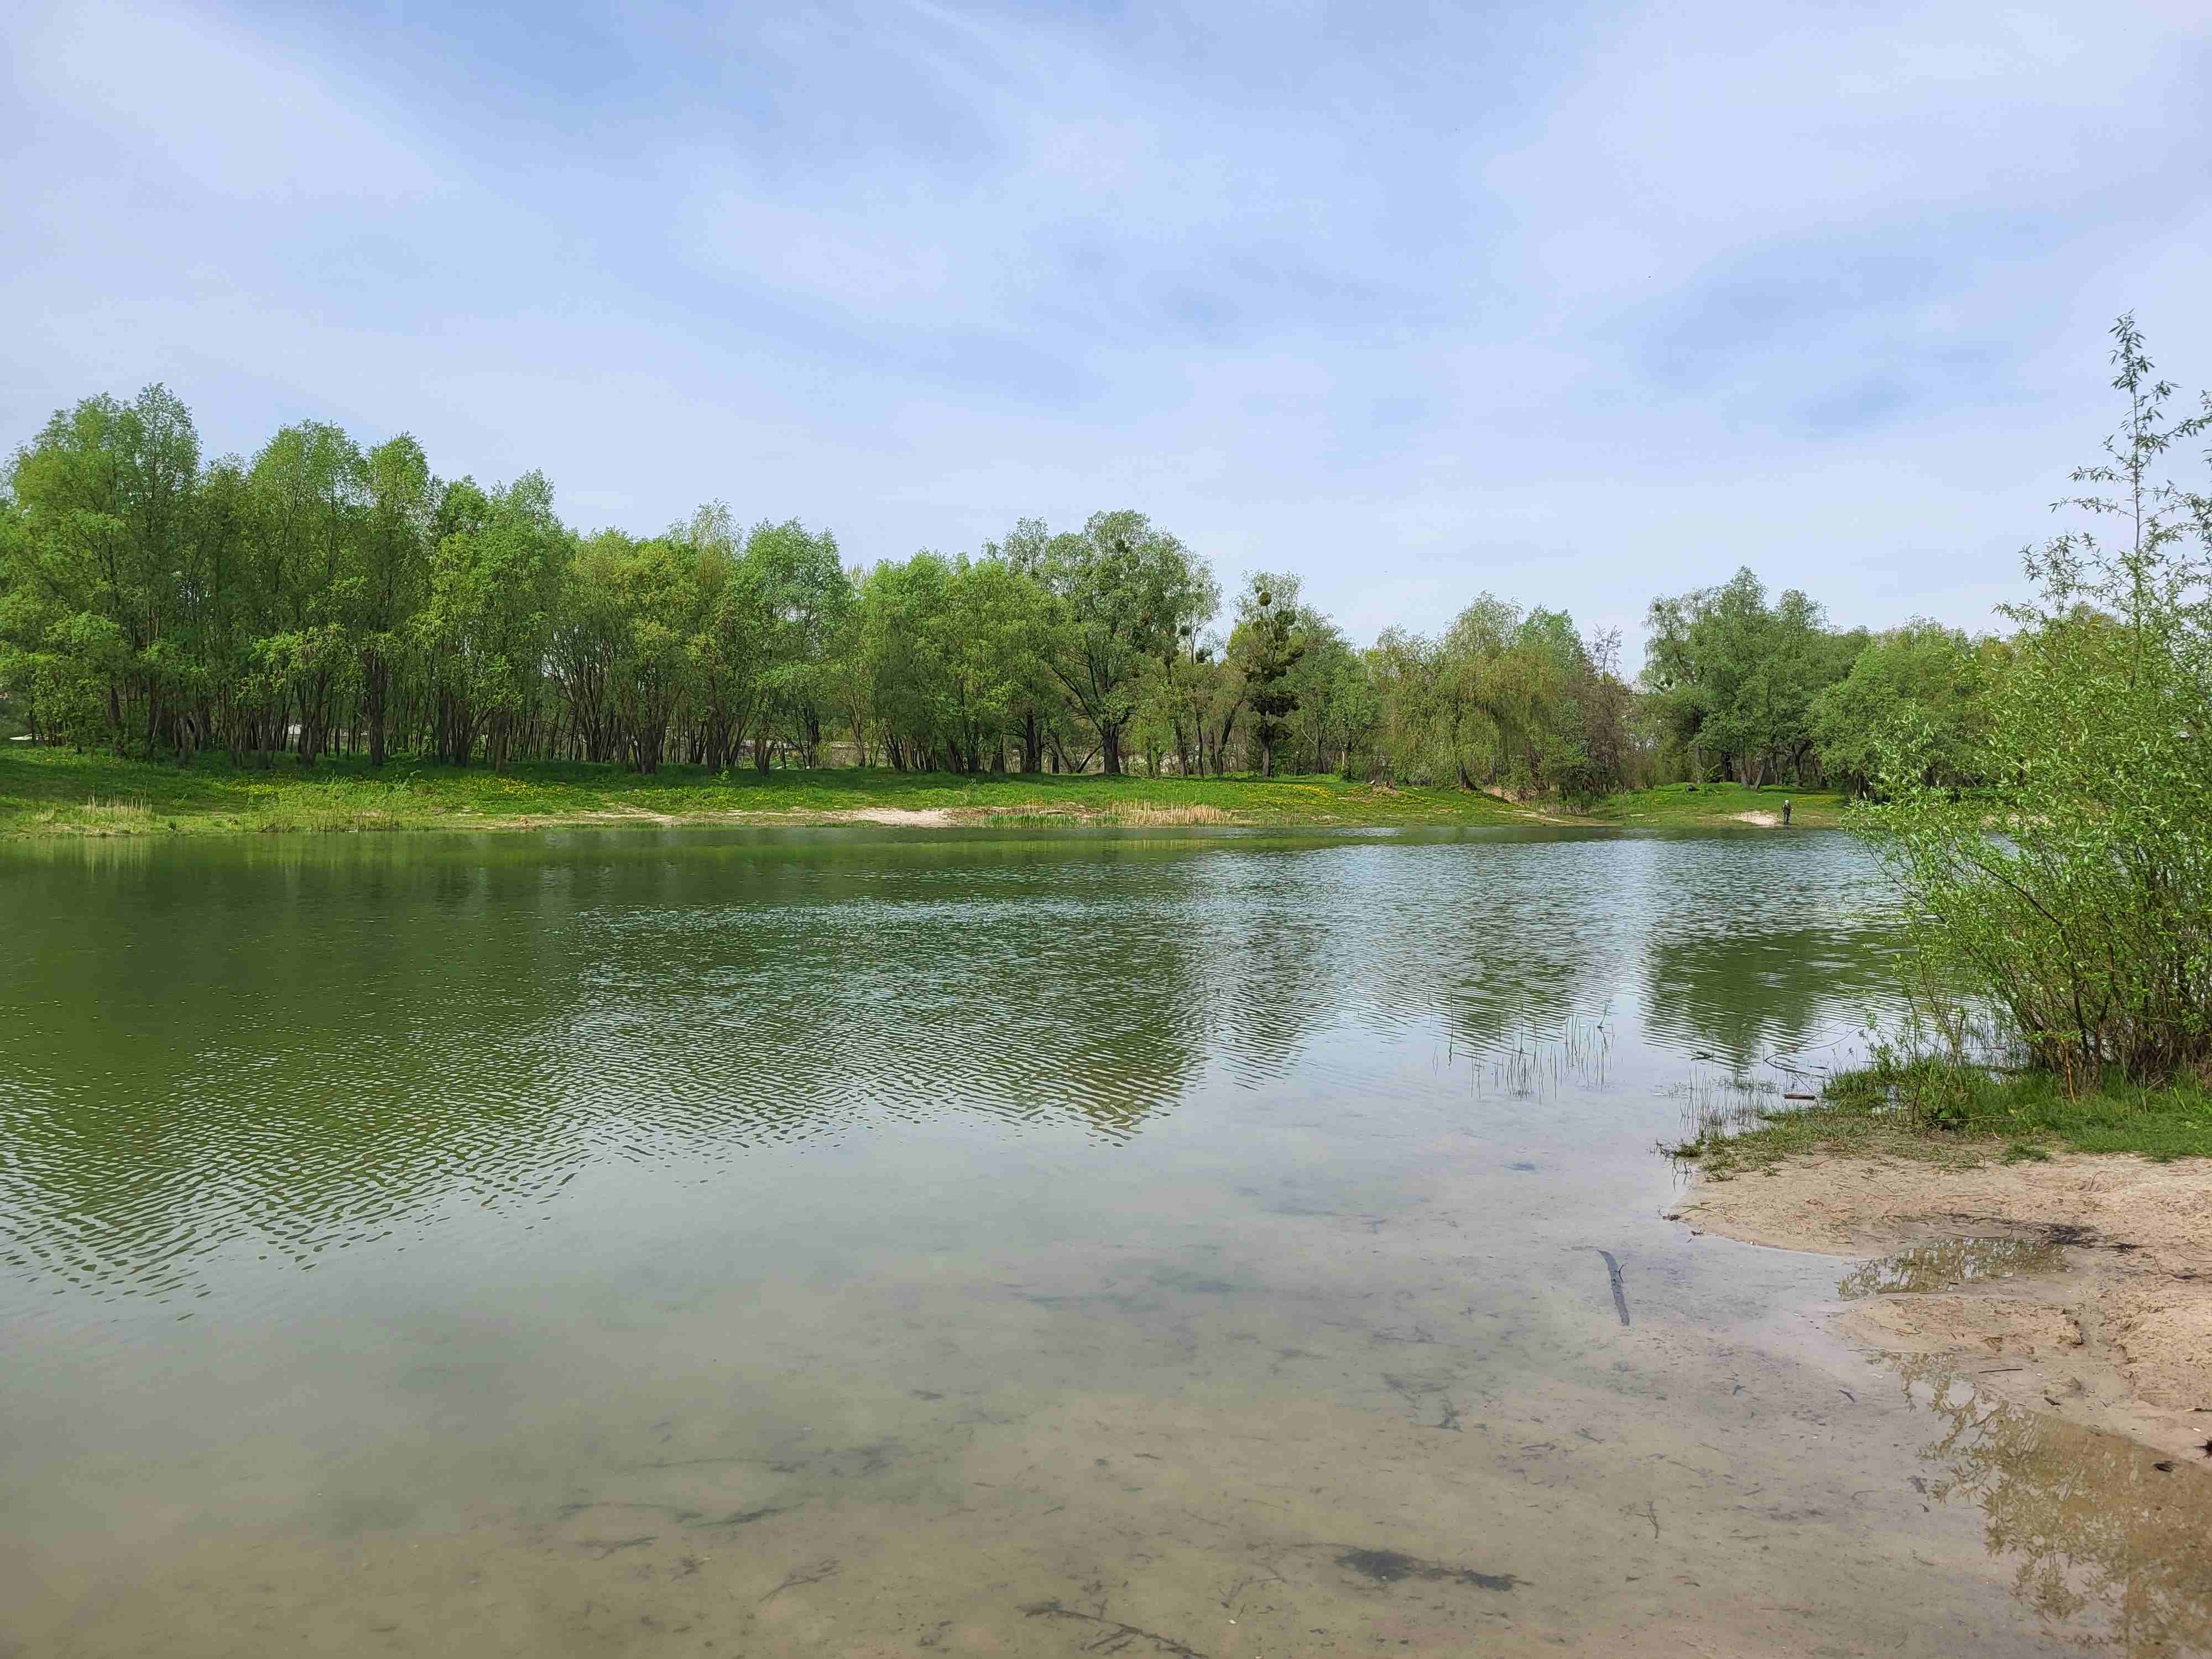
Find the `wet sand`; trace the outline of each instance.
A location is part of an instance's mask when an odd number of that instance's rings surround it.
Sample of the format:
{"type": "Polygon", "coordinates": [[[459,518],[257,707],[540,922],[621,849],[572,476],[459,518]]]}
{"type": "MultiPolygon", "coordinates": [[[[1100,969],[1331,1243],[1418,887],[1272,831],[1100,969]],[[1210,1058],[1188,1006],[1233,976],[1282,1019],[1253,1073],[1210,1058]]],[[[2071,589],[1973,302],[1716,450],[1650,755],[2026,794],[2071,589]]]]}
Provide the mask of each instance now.
{"type": "Polygon", "coordinates": [[[1672,1214],[1698,1230],[1758,1244],[1844,1256],[1882,1257],[1845,1278],[1829,1317],[1838,1336],[1861,1350],[1951,1361],[1975,1372],[1977,1388],[1992,1398],[2133,1438],[2174,1459],[2212,1461],[2212,1161],[2187,1159],[2160,1165],[2132,1156],[2080,1155],[1961,1169],[1870,1159],[1807,1158],[1723,1182],[1705,1182],[1672,1214]]]}
{"type": "MultiPolygon", "coordinates": [[[[1027,1655],[1617,1654],[1681,1656],[2048,1654],[2094,1636],[2133,1656],[2199,1652],[2212,1612],[2199,1541],[2212,1522],[2212,1480],[2169,1484],[2131,1443],[1981,1402],[1940,1357],[1906,1361],[1901,1386],[1783,1316],[1765,1251],[1718,1265],[1745,1292],[1716,1298],[1698,1259],[1743,1248],[1626,1218],[1603,1248],[1588,1242],[1586,1200],[1613,1183],[1504,1167],[1476,1142],[1449,1135],[1425,1149],[1434,1179],[1389,1212],[1315,1206],[1303,1182],[1259,1194],[1236,1247],[1201,1246],[1175,1217],[1201,1189],[1164,1194],[1160,1228],[1103,1261],[1088,1243],[966,1261],[888,1252],[848,1278],[681,1292],[681,1319],[648,1294],[615,1297],[541,1385],[474,1364],[459,1334],[450,1362],[400,1379],[445,1427],[419,1444],[380,1437],[373,1460],[268,1427],[252,1445],[196,1459],[190,1491],[150,1487],[121,1528],[58,1516],[40,1535],[23,1651],[64,1654],[1027,1655]]],[[[313,1421],[391,1414],[390,1386],[352,1393],[333,1376],[313,1421]]],[[[81,1458],[77,1478],[95,1485],[128,1474],[81,1458]]]]}

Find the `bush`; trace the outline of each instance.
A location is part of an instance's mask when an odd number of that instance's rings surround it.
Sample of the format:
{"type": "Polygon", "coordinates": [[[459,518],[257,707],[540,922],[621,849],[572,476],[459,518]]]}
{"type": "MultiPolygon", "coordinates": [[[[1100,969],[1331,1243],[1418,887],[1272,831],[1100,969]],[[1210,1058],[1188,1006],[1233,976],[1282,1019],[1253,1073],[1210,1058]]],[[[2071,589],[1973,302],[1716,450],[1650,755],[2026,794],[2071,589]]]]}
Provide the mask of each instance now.
{"type": "Polygon", "coordinates": [[[1951,1059],[1960,1059],[1969,1006],[1993,1012],[1999,1037],[2074,1089],[2114,1072],[2139,1085],[2203,1071],[2212,1059],[2212,606],[2208,606],[2206,552],[2212,551],[2212,501],[2158,478],[2160,455],[2174,442],[2204,434],[2212,416],[2169,422],[2163,411],[2172,388],[2154,380],[2131,319],[2121,319],[2113,360],[2130,410],[2103,463],[2073,475],[2090,492],[2061,503],[2124,521],[2127,539],[2109,548],[2087,532],[2064,535],[2024,556],[2042,601],[2008,611],[2023,629],[1990,689],[1985,730],[1966,769],[1988,784],[1965,793],[1929,783],[1925,734],[1897,733],[1880,780],[1880,802],[1856,809],[1854,825],[1869,838],[1907,902],[1907,965],[1920,1011],[1950,1036],[1951,1059]]]}

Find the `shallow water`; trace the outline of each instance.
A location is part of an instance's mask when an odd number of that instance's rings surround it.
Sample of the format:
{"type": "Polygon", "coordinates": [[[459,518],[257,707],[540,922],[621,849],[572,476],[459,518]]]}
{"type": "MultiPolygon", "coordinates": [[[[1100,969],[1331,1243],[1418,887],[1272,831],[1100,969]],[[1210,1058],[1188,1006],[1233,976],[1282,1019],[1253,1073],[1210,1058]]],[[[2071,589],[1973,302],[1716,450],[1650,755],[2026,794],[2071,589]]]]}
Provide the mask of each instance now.
{"type": "Polygon", "coordinates": [[[1833,1347],[1808,1310],[1838,1295],[1837,1263],[1696,1237],[1662,1218],[1680,1179],[1662,1157],[1702,1075],[1776,1087],[1832,1060],[1883,1007],[1880,899],[1864,859],[1840,836],[945,834],[844,830],[33,845],[0,852],[0,1650],[31,1654],[583,1654],[2047,1653],[2094,1639],[2133,1655],[2206,1651],[2208,1480],[2112,1440],[1978,1408],[1967,1380],[1881,1368],[1833,1347]]]}

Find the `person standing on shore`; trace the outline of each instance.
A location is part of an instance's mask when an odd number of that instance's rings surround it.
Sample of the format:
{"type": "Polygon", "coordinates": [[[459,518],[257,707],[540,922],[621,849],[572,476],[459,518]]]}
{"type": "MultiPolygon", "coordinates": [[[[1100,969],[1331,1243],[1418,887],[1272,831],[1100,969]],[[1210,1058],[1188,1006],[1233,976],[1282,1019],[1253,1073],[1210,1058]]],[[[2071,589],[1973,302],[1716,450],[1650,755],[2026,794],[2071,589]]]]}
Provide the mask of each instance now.
{"type": "Polygon", "coordinates": [[[1787,828],[1790,823],[1792,802],[1786,797],[1782,805],[1782,824],[1787,828]]]}

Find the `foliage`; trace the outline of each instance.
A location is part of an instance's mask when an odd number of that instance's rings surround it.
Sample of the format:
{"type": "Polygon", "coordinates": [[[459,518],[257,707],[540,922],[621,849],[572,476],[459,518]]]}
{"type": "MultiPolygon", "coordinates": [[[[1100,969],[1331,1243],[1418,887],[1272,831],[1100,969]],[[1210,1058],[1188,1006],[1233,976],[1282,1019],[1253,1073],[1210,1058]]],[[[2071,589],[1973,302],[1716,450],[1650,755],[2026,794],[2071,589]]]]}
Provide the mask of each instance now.
{"type": "Polygon", "coordinates": [[[1210,618],[1218,605],[1218,588],[1209,569],[1176,538],[1154,527],[1142,514],[1123,511],[1095,514],[1079,532],[1054,537],[1044,547],[1036,571],[1053,606],[1044,659],[1067,697],[1097,735],[1103,771],[1110,775],[1125,770],[1123,736],[1137,712],[1143,684],[1152,666],[1170,659],[1177,639],[1210,618]]]}
{"type": "Polygon", "coordinates": [[[1276,750],[1291,732],[1289,718],[1301,708],[1300,688],[1289,678],[1308,650],[1297,605],[1296,578],[1257,573],[1249,580],[1231,646],[1243,675],[1245,702],[1253,713],[1252,736],[1262,758],[1260,769],[1264,776],[1273,776],[1276,750]]]}
{"type": "Polygon", "coordinates": [[[2115,1073],[2071,1092],[2048,1072],[2008,1074],[1929,1056],[1884,1052],[1869,1065],[1830,1078],[1815,1104],[1793,1108],[1746,1085],[1707,1103],[1674,1154],[1697,1160],[1708,1176],[1721,1176],[1766,1167],[1789,1156],[1865,1155],[1971,1163],[1997,1155],[2010,1162],[2045,1158],[2052,1149],[2098,1152],[2130,1152],[2160,1161],[2183,1157],[2212,1157],[2212,1095],[2193,1079],[2153,1086],[2135,1084],[2115,1073]]]}
{"type": "Polygon", "coordinates": [[[1926,785],[1952,787],[1976,781],[1989,724],[1988,682],[2002,658],[1995,641],[1978,642],[1931,622],[1919,620],[1876,636],[1856,655],[1844,678],[1825,687],[1811,702],[1809,730],[1831,776],[1867,789],[1879,775],[1902,764],[1926,785]]]}
{"type": "Polygon", "coordinates": [[[1585,642],[1565,614],[1540,609],[1525,614],[1516,606],[1485,593],[1461,612],[1443,635],[1431,639],[1401,629],[1386,630],[1369,659],[1377,699],[1376,747],[1377,769],[1408,781],[1444,781],[1519,794],[1553,794],[1583,803],[1642,781],[1644,757],[1629,722],[1630,693],[1614,672],[1618,640],[1609,635],[1585,642]]]}
{"type": "Polygon", "coordinates": [[[1820,605],[1792,589],[1771,605],[1757,575],[1745,568],[1720,586],[1653,601],[1647,618],[1651,635],[1644,679],[1654,693],[1654,717],[1671,749],[1688,756],[1690,781],[1702,782],[1713,765],[1727,778],[1754,786],[1786,770],[1801,783],[1814,752],[1814,702],[1827,687],[1844,678],[1868,641],[1863,631],[1831,632],[1820,605]]]}
{"type": "Polygon", "coordinates": [[[1627,794],[1610,817],[1717,817],[1711,799],[1677,807],[1639,793],[1662,780],[1866,792],[1908,760],[1925,787],[1982,787],[1998,686],[2013,672],[2014,646],[1917,623],[1878,636],[1828,627],[1820,606],[1794,590],[1773,599],[1749,569],[1714,588],[1652,602],[1649,658],[1638,684],[1623,678],[1617,633],[1583,635],[1567,615],[1480,594],[1436,634],[1391,628],[1364,650],[1306,599],[1293,572],[1252,572],[1218,632],[1221,588],[1204,557],[1137,511],[1101,512],[1072,532],[1029,518],[975,554],[932,552],[848,568],[833,533],[790,520],[743,526],[718,501],[656,536],[577,532],[556,516],[551,486],[538,473],[495,487],[441,478],[406,434],[365,449],[337,428],[311,422],[283,429],[252,458],[203,459],[188,410],[158,386],[128,404],[97,397],[58,414],[12,459],[0,497],[0,732],[150,758],[226,755],[234,766],[431,757],[499,770],[531,759],[769,771],[839,764],[976,773],[1318,774],[1408,788],[1434,785],[1582,807],[1627,794]]]}
{"type": "Polygon", "coordinates": [[[2128,410],[2103,462],[2073,475],[2085,491],[2058,505],[2083,511],[2089,521],[2024,556],[2042,599],[2010,613],[2021,627],[1989,690],[1972,757],[1960,767],[1985,781],[1970,792],[1945,787],[1928,763],[1939,741],[1924,715],[1891,733],[1878,783],[1885,799],[1857,818],[1905,896],[1911,926],[1908,971],[1929,1019],[1955,1032],[1959,1007],[1989,1006],[2002,1018],[1999,1037],[2070,1083],[2089,1085],[2109,1072],[2142,1085],[2201,1070],[2212,1061],[2212,503],[2160,476],[2169,448],[2212,429],[2212,415],[2175,422],[2166,412],[2173,388],[2155,379],[2131,319],[2115,328],[2115,381],[2128,410]],[[2094,526],[2116,519],[2122,534],[2107,544],[2094,526]]]}

